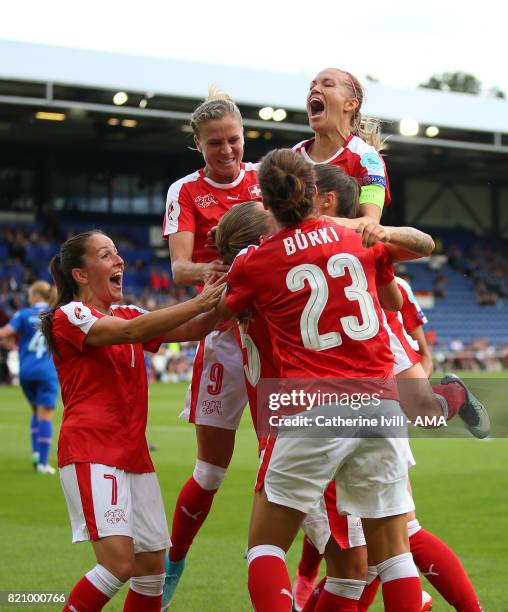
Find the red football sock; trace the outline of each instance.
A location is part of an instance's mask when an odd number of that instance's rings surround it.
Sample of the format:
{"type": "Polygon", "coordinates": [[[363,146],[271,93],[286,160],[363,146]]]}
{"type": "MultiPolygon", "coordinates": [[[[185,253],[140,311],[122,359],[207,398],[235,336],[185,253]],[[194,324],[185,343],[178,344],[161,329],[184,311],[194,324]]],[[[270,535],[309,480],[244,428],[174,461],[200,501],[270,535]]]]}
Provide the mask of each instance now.
{"type": "Polygon", "coordinates": [[[172,561],[179,561],[185,557],[195,537],[209,513],[213,500],[214,496],[218,489],[210,490],[203,489],[196,481],[192,475],[185,484],[179,494],[174,512],[171,537],[172,545],[169,552],[169,556],[172,561]]]}
{"type": "Polygon", "coordinates": [[[326,581],[327,576],[324,576],[322,580],[317,584],[301,612],[315,612],[317,604],[321,593],[324,588],[326,581]]]}
{"type": "Polygon", "coordinates": [[[110,599],[110,598],[100,591],[84,576],[83,576],[73,588],[69,596],[67,603],[63,609],[63,612],[70,612],[77,609],[80,612],[97,612],[103,609],[103,608],[110,599]]]}
{"type": "Polygon", "coordinates": [[[422,573],[450,605],[454,607],[458,612],[481,612],[482,608],[479,603],[477,595],[460,561],[454,552],[443,542],[439,538],[421,528],[409,538],[410,547],[415,563],[422,573]]]}
{"type": "Polygon", "coordinates": [[[160,612],[162,601],[162,594],[157,596],[152,596],[141,594],[129,588],[128,594],[125,600],[124,605],[123,612],[160,612]]]}
{"type": "Polygon", "coordinates": [[[283,558],[272,555],[264,554],[255,558],[249,563],[248,574],[248,587],[252,603],[256,612],[291,612],[293,601],[291,591],[291,585],[288,572],[283,558]]]}
{"type": "Polygon", "coordinates": [[[320,595],[315,611],[318,612],[358,612],[358,601],[347,598],[331,593],[325,589],[323,589],[320,595]]]}
{"type": "Polygon", "coordinates": [[[322,558],[323,557],[308,538],[305,536],[303,540],[302,555],[297,570],[299,575],[303,576],[312,581],[316,578],[319,570],[319,566],[322,558]]]}
{"type": "Polygon", "coordinates": [[[444,397],[448,405],[448,415],[447,420],[449,420],[455,416],[466,400],[466,394],[463,388],[457,383],[453,382],[445,385],[438,384],[432,386],[433,392],[444,397]]]}
{"type": "Polygon", "coordinates": [[[380,581],[379,576],[376,576],[370,583],[366,585],[360,598],[358,602],[358,612],[367,612],[369,608],[373,603],[379,588],[380,581]]]}
{"type": "Polygon", "coordinates": [[[382,588],[384,603],[384,608],[385,612],[421,612],[422,604],[422,591],[420,578],[416,577],[401,578],[382,583],[382,588]]]}
{"type": "Polygon", "coordinates": [[[377,572],[381,580],[385,612],[421,612],[422,602],[422,590],[419,575],[410,551],[387,559],[376,566],[377,572]]]}

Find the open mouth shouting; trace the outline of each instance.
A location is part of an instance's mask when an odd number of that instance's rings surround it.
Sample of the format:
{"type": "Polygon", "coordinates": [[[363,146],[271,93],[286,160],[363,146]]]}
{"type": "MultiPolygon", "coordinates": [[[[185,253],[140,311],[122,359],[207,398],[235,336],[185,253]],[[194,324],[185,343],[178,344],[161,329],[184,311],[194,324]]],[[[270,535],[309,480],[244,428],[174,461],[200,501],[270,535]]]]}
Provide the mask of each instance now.
{"type": "Polygon", "coordinates": [[[324,113],[325,109],[325,105],[322,99],[321,99],[316,96],[311,96],[308,102],[308,112],[310,120],[320,118],[324,113]]]}
{"type": "Polygon", "coordinates": [[[117,271],[119,272],[116,272],[111,276],[109,280],[112,285],[117,289],[122,289],[122,284],[123,272],[121,271],[117,271]]]}

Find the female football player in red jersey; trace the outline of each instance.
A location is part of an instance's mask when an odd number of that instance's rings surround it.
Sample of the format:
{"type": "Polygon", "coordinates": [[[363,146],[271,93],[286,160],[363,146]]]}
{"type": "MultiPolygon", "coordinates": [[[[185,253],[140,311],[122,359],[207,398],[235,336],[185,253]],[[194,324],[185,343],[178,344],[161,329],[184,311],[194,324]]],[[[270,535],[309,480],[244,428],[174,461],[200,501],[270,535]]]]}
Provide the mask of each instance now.
{"type": "MultiPolygon", "coordinates": [[[[201,285],[206,279],[227,269],[219,259],[217,251],[208,244],[208,234],[224,214],[236,204],[251,200],[260,200],[261,194],[254,165],[242,162],[244,141],[242,117],[238,108],[228,95],[211,87],[208,98],[194,112],[191,119],[195,145],[204,158],[205,166],[172,184],[169,189],[163,231],[168,240],[174,281],[180,284],[201,285]]],[[[167,577],[163,595],[164,609],[169,604],[184,568],[186,555],[195,537],[210,511],[214,496],[223,481],[233,453],[236,432],[247,398],[243,375],[241,351],[235,339],[235,329],[217,329],[200,343],[196,356],[191,384],[188,391],[182,416],[195,424],[197,440],[197,460],[193,473],[183,487],[176,502],[171,533],[172,545],[166,563],[167,577]]]]}
{"type": "Polygon", "coordinates": [[[115,306],[121,300],[124,263],[111,239],[97,229],[70,238],[52,260],[51,270],[58,292],[55,306],[42,317],[42,332],[53,355],[62,390],[64,411],[58,446],[58,464],[71,522],[74,542],[91,540],[98,564],[74,586],[64,611],[99,611],[130,577],[132,582],[123,608],[127,612],[160,610],[164,578],[164,553],[170,542],[160,490],[148,450],[145,436],[148,396],[144,350],[156,352],[163,341],[181,341],[203,337],[218,320],[215,312],[199,315],[213,309],[222,294],[223,281],[207,284],[200,295],[184,303],[148,314],[134,306],[115,306]]]}
{"type": "MultiPolygon", "coordinates": [[[[228,275],[228,292],[223,302],[225,312],[240,314],[252,306],[266,317],[282,378],[333,378],[354,379],[356,388],[376,378],[383,387],[382,409],[398,414],[400,410],[393,387],[393,361],[376,291],[376,270],[382,270],[381,286],[393,283],[387,249],[379,244],[371,250],[362,246],[362,238],[355,232],[319,219],[313,201],[315,182],[312,167],[294,151],[278,150],[265,156],[259,170],[264,205],[273,213],[281,229],[261,245],[238,255],[228,275]]],[[[362,517],[370,555],[381,577],[386,611],[420,612],[421,584],[409,550],[405,514],[415,508],[405,486],[408,466],[405,448],[400,438],[365,438],[311,437],[307,429],[277,436],[274,445],[265,451],[259,474],[249,536],[249,589],[254,607],[259,612],[289,612],[292,607],[291,587],[285,564],[285,553],[291,544],[305,515],[318,506],[328,482],[335,478],[342,511],[362,517]]],[[[344,590],[360,595],[365,582],[329,577],[325,589],[323,603],[344,610],[352,610],[357,598],[344,598],[344,590]]],[[[322,412],[334,411],[332,406],[321,406],[315,410],[316,427],[322,412]]]]}
{"type": "MultiPolygon", "coordinates": [[[[421,527],[413,511],[407,515],[410,549],[417,566],[449,604],[460,612],[481,610],[476,593],[458,557],[443,541],[421,527]],[[436,571],[428,573],[428,568],[433,563],[436,571]]],[[[391,330],[390,336],[391,346],[395,356],[395,373],[399,380],[403,378],[402,389],[406,391],[404,401],[415,401],[420,394],[419,406],[430,408],[435,402],[428,379],[432,372],[431,361],[424,366],[423,359],[428,353],[411,344],[406,332],[412,335],[418,330],[419,343],[424,338],[421,326],[426,320],[414,298],[408,284],[401,279],[396,279],[403,298],[400,320],[397,312],[385,310],[387,322],[391,330]]],[[[358,196],[355,182],[337,167],[329,165],[315,166],[317,190],[315,200],[320,214],[335,217],[352,217],[358,214],[358,196]]],[[[346,571],[351,571],[367,562],[360,548],[363,539],[358,536],[355,522],[337,514],[335,510],[335,491],[333,487],[325,496],[334,538],[344,552],[337,560],[346,571]]],[[[304,609],[303,605],[312,592],[316,603],[319,589],[315,590],[313,584],[318,569],[320,554],[308,540],[304,540],[304,551],[293,590],[297,609],[315,610],[310,601],[304,609]]],[[[359,612],[365,612],[374,598],[378,583],[374,568],[370,566],[368,577],[369,582],[360,599],[358,608],[359,612]]],[[[445,394],[441,399],[449,402],[445,411],[449,419],[457,411],[450,393],[458,383],[452,381],[447,385],[435,386],[433,391],[445,394]]],[[[469,415],[473,422],[468,423],[468,413],[458,413],[465,420],[466,426],[475,424],[475,415],[469,415]]],[[[439,416],[443,409],[439,403],[432,414],[439,416]]],[[[479,432],[474,426],[471,430],[474,435],[485,435],[486,431],[479,432]]],[[[422,610],[430,609],[431,602],[422,603],[422,610]]],[[[458,396],[461,390],[456,387],[458,396]]]]}
{"type": "Polygon", "coordinates": [[[344,172],[356,179],[360,186],[360,206],[362,216],[376,221],[380,220],[384,205],[390,203],[390,190],[384,161],[379,152],[382,148],[382,142],[380,136],[380,122],[374,119],[362,117],[361,110],[364,98],[364,91],[358,79],[348,72],[334,68],[328,68],[319,72],[311,82],[307,99],[307,109],[310,126],[316,135],[312,138],[301,142],[294,147],[309,162],[315,164],[331,164],[339,166],[344,172]]]}

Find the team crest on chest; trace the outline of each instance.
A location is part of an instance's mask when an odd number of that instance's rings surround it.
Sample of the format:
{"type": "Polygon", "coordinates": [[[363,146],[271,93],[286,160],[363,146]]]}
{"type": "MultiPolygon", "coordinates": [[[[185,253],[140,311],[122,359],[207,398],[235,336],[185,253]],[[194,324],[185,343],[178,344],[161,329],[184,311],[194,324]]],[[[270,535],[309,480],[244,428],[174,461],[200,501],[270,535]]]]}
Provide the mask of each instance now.
{"type": "Polygon", "coordinates": [[[197,196],[194,200],[196,205],[200,208],[204,209],[209,207],[213,205],[218,205],[219,203],[210,192],[209,194],[197,196]]]}
{"type": "Polygon", "coordinates": [[[261,189],[259,184],[255,184],[250,186],[249,185],[248,190],[249,194],[252,199],[261,199],[262,195],[261,189]]]}

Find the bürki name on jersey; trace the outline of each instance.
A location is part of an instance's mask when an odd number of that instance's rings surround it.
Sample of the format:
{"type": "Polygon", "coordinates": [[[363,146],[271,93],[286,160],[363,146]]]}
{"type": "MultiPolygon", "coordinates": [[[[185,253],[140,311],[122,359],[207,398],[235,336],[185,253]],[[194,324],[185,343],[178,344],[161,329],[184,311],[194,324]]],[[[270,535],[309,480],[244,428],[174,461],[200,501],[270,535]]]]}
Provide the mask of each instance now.
{"type": "Polygon", "coordinates": [[[322,227],[312,231],[302,232],[301,229],[296,230],[293,236],[288,236],[283,239],[284,247],[287,255],[290,256],[299,250],[300,251],[310,248],[341,241],[333,225],[328,227],[322,227]]]}

